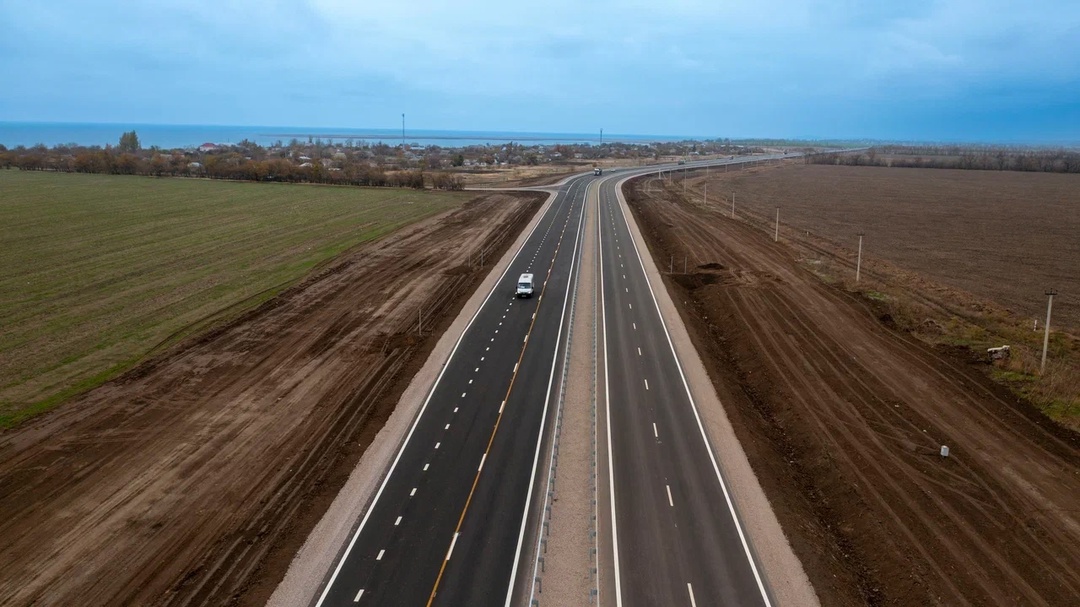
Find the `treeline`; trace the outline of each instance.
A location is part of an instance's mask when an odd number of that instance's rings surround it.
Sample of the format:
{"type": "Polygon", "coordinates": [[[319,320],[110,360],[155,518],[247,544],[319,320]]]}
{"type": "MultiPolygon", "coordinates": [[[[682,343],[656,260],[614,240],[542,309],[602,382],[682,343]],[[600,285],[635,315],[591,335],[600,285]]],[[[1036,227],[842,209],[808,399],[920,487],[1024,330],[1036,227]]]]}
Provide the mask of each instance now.
{"type": "Polygon", "coordinates": [[[995,147],[933,146],[881,146],[858,152],[839,152],[808,155],[804,157],[807,164],[828,164],[832,165],[983,170],[1069,173],[1080,173],[1080,152],[1068,150],[1031,149],[995,147]]]}
{"type": "Polygon", "coordinates": [[[165,177],[189,177],[268,182],[317,183],[360,186],[426,188],[461,190],[465,184],[459,176],[443,172],[425,173],[423,169],[399,170],[388,171],[359,162],[339,161],[337,167],[328,167],[318,161],[298,164],[286,158],[253,159],[234,152],[203,154],[193,157],[185,153],[148,150],[133,152],[121,151],[117,148],[81,148],[66,146],[4,149],[0,145],[0,167],[29,170],[165,177]]]}

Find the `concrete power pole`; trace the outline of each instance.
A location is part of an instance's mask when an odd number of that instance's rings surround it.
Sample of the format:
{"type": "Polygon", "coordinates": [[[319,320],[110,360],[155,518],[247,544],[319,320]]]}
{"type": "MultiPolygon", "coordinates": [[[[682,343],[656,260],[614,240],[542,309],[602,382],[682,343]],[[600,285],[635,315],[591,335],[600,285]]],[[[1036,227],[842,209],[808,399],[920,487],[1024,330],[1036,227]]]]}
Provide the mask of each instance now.
{"type": "Polygon", "coordinates": [[[1045,293],[1048,297],[1047,318],[1044,327],[1044,339],[1041,362],[1040,369],[1040,374],[1044,373],[1046,364],[1051,317],[1053,297],[1057,294],[1052,288],[1045,293]]]}
{"type": "Polygon", "coordinates": [[[402,148],[404,151],[405,147],[405,113],[402,113],[402,148]]]}
{"type": "Polygon", "coordinates": [[[776,219],[774,235],[774,242],[778,242],[778,235],[779,221],[780,209],[781,208],[777,207],[776,212],[776,219]]]}
{"type": "Polygon", "coordinates": [[[859,238],[857,264],[855,282],[858,283],[860,278],[862,245],[864,233],[861,232],[857,234],[859,238]]]}
{"type": "Polygon", "coordinates": [[[732,203],[731,218],[735,220],[735,192],[733,192],[732,195],[732,203]]]}

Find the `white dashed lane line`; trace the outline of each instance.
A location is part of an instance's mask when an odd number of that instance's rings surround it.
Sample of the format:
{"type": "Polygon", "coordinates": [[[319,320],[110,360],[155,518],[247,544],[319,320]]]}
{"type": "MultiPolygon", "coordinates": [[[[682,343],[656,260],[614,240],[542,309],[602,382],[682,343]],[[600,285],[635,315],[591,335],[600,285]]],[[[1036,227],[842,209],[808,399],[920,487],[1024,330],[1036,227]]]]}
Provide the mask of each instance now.
{"type": "Polygon", "coordinates": [[[385,549],[381,550],[380,550],[376,558],[377,561],[381,561],[383,556],[385,552],[385,549]]]}
{"type": "Polygon", "coordinates": [[[353,603],[359,602],[364,592],[364,589],[360,589],[354,599],[353,603]]]}
{"type": "Polygon", "coordinates": [[[654,437],[658,439],[658,433],[657,426],[655,422],[652,423],[652,424],[654,432],[654,437]]]}
{"type": "Polygon", "coordinates": [[[394,526],[399,526],[402,520],[402,516],[398,516],[394,524],[394,526]]]}
{"type": "Polygon", "coordinates": [[[665,485],[666,489],[667,497],[669,502],[669,506],[673,508],[673,501],[671,492],[670,487],[670,485],[665,485]]]}
{"type": "Polygon", "coordinates": [[[413,487],[410,493],[410,497],[411,497],[415,496],[417,489],[417,488],[413,487]]]}
{"type": "Polygon", "coordinates": [[[429,469],[429,465],[431,464],[425,464],[423,468],[424,471],[427,471],[429,469]]]}

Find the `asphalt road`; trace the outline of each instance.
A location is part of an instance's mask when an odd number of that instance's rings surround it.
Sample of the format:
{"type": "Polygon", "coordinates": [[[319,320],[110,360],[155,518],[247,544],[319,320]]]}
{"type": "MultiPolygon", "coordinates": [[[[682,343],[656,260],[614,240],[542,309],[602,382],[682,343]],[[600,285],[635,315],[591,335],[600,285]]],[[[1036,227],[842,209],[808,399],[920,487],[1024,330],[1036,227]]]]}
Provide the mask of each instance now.
{"type": "MultiPolygon", "coordinates": [[[[599,233],[602,283],[601,316],[604,351],[603,386],[607,404],[609,505],[607,528],[613,531],[615,605],[770,605],[770,599],[739,525],[710,446],[651,290],[663,284],[650,285],[616,195],[617,180],[611,179],[600,185],[599,233]]],[[[641,254],[648,254],[640,242],[641,254]]]]}
{"type": "Polygon", "coordinates": [[[528,520],[525,516],[556,369],[565,348],[564,305],[578,248],[585,191],[594,178],[586,175],[566,183],[460,339],[377,494],[317,601],[318,605],[504,605],[510,589],[528,520]],[[535,297],[516,300],[514,291],[518,275],[528,272],[536,274],[535,297]]]}
{"type": "MultiPolygon", "coordinates": [[[[616,183],[625,176],[656,171],[656,167],[577,177],[565,184],[459,340],[374,499],[329,575],[315,605],[509,605],[528,563],[520,563],[522,548],[533,536],[537,519],[534,480],[566,348],[567,294],[576,276],[586,195],[599,189],[606,394],[609,405],[610,469],[616,605],[763,605],[768,601],[734,519],[717,469],[615,196],[616,183]],[[536,295],[528,300],[513,297],[518,275],[528,272],[536,275],[536,295]]],[[[688,169],[703,163],[667,168],[688,169]]]]}

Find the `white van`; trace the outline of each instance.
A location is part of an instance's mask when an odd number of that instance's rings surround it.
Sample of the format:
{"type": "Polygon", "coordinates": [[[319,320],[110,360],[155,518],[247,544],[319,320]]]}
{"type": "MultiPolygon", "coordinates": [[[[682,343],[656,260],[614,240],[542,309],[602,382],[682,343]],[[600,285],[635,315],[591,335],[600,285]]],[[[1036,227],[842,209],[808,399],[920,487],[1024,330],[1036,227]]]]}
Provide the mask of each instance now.
{"type": "Polygon", "coordinates": [[[530,273],[520,274],[517,284],[516,293],[516,297],[531,297],[534,289],[533,274],[530,273]]]}

